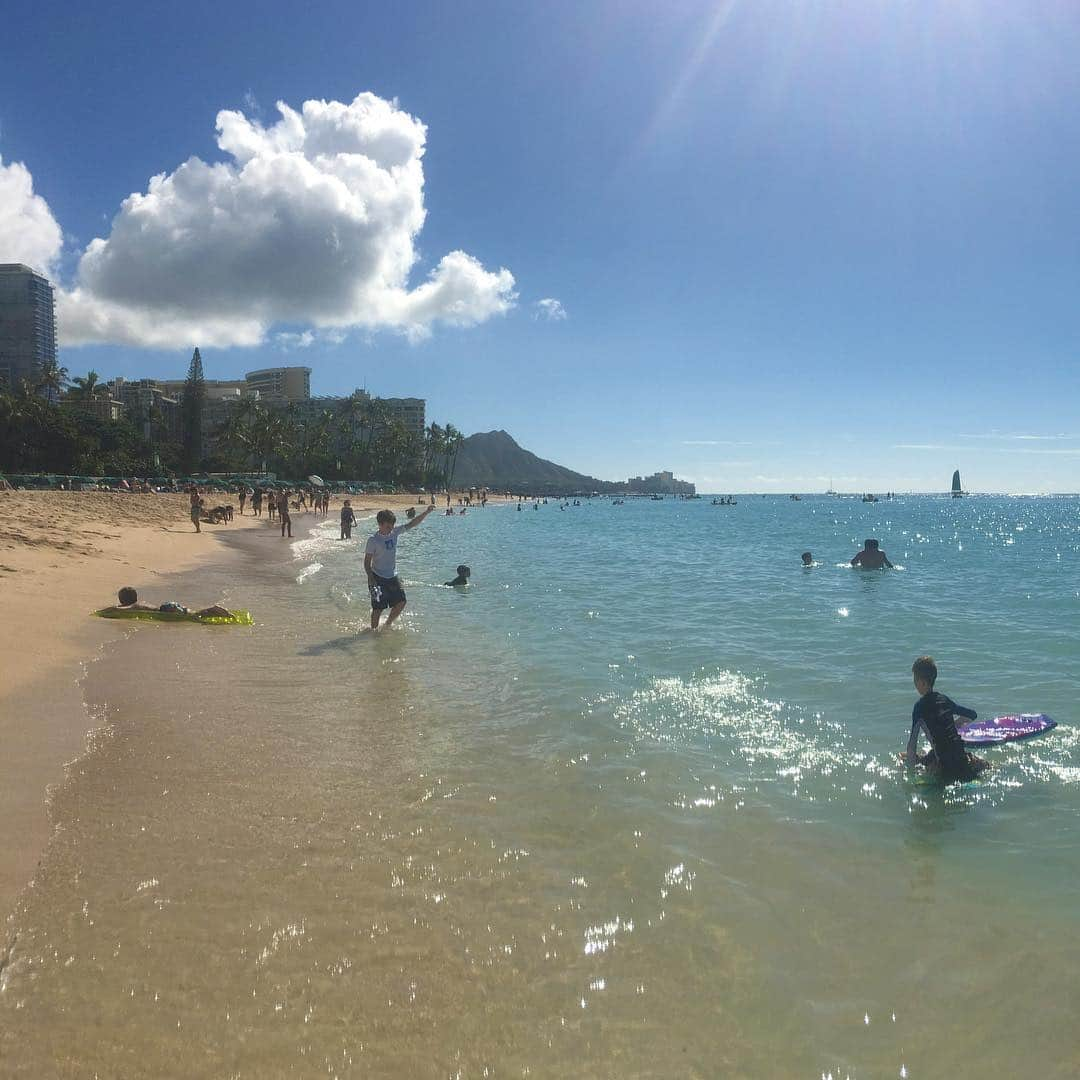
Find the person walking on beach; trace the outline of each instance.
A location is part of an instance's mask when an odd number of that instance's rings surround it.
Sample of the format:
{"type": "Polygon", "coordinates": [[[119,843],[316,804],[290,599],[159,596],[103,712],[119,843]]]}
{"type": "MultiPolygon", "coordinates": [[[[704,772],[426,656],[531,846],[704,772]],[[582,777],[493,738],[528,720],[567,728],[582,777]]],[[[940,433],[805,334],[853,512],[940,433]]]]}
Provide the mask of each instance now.
{"type": "Polygon", "coordinates": [[[263,489],[260,487],[256,487],[253,492],[252,497],[252,508],[254,516],[261,516],[263,499],[263,489]]]}
{"type": "Polygon", "coordinates": [[[278,499],[278,513],[280,518],[281,528],[281,535],[284,539],[287,530],[288,537],[291,538],[291,521],[288,491],[283,489],[278,499]]]}
{"type": "Polygon", "coordinates": [[[242,517],[244,513],[244,508],[247,496],[247,491],[245,487],[241,486],[238,491],[239,512],[242,517]]]}
{"type": "Polygon", "coordinates": [[[364,566],[371,598],[371,630],[378,630],[382,612],[389,607],[389,616],[385,625],[390,626],[398,617],[406,606],[406,595],[396,574],[396,548],[399,534],[420,524],[432,510],[433,506],[428,506],[425,510],[402,526],[395,526],[396,518],[392,511],[385,509],[377,514],[378,531],[369,538],[365,546],[364,566]]]}
{"type": "Polygon", "coordinates": [[[197,487],[193,486],[190,490],[190,517],[197,533],[201,533],[201,522],[202,500],[197,487]]]}

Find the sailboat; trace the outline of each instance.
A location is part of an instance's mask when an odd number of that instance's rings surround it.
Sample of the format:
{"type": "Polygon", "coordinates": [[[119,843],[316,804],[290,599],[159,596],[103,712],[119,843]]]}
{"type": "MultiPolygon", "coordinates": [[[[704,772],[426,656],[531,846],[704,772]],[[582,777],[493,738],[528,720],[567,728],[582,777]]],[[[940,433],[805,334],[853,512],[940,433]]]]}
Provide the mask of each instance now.
{"type": "Polygon", "coordinates": [[[951,492],[953,498],[961,498],[964,494],[962,490],[960,474],[959,470],[955,470],[952,477],[951,492]]]}

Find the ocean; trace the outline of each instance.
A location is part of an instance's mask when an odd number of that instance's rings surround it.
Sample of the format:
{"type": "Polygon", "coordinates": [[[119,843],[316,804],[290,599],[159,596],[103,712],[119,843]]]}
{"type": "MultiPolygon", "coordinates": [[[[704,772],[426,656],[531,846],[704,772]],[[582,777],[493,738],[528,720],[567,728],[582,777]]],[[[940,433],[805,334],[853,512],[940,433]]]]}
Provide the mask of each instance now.
{"type": "Polygon", "coordinates": [[[397,562],[410,602],[398,626],[371,636],[361,557],[370,519],[340,542],[335,515],[289,545],[269,529],[236,534],[244,565],[174,578],[171,594],[252,610],[254,628],[139,624],[87,666],[84,690],[93,736],[50,799],[56,834],[10,922],[0,982],[0,1076],[9,1077],[910,1077],[1080,1076],[1076,976],[1080,961],[1080,762],[1076,666],[1080,651],[1080,499],[1007,497],[859,499],[742,497],[731,507],[704,500],[494,506],[446,518],[440,510],[401,539],[397,562]],[[1060,723],[1048,736],[985,751],[994,768],[977,782],[942,789],[898,768],[915,699],[910,663],[927,651],[939,662],[938,688],[983,715],[1044,711],[1060,723]],[[878,537],[896,571],[859,572],[846,565],[866,537],[878,537]],[[468,589],[444,587],[462,561],[473,569],[468,589]]]}

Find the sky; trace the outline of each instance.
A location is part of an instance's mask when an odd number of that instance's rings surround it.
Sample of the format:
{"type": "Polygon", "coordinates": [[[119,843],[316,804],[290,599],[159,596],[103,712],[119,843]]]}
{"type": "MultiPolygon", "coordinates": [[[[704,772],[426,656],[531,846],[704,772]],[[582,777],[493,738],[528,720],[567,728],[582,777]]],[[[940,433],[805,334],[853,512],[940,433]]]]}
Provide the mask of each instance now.
{"type": "Polygon", "coordinates": [[[57,283],[61,359],[72,375],[181,378],[197,344],[209,379],[287,363],[311,366],[313,393],[426,397],[428,418],[469,432],[505,429],[532,452],[605,480],[669,469],[706,491],[945,490],[956,467],[971,491],[1080,491],[1080,4],[999,0],[648,0],[422,3],[114,3],[107,5],[20,5],[5,11],[0,53],[0,262],[31,262],[57,283]]]}

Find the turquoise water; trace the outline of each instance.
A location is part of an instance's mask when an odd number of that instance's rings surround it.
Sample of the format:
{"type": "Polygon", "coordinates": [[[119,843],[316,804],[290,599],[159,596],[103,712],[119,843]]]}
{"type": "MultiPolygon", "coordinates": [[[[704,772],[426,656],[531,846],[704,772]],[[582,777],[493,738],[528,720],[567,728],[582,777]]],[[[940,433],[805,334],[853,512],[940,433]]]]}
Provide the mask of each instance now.
{"type": "Polygon", "coordinates": [[[175,587],[255,612],[253,631],[140,626],[91,667],[85,690],[99,733],[52,802],[58,833],[12,924],[15,941],[0,992],[0,1044],[12,1075],[39,1075],[44,1061],[66,1061],[71,1075],[759,1076],[1074,1076],[1080,1069],[1073,1024],[1080,916],[1080,742],[1075,721],[1080,602],[1080,499],[910,497],[870,504],[844,498],[742,498],[731,508],[704,500],[498,507],[430,518],[402,539],[398,559],[410,606],[397,628],[370,636],[359,542],[341,543],[331,520],[288,549],[268,531],[241,539],[251,552],[244,575],[205,574],[175,587]],[[915,698],[909,666],[924,651],[938,659],[940,689],[980,712],[1046,711],[1060,726],[1044,738],[985,751],[995,766],[983,781],[942,790],[897,768],[915,698]],[[868,535],[878,537],[896,572],[854,572],[846,563],[868,535]],[[442,587],[462,561],[474,571],[467,590],[442,587]]]}

